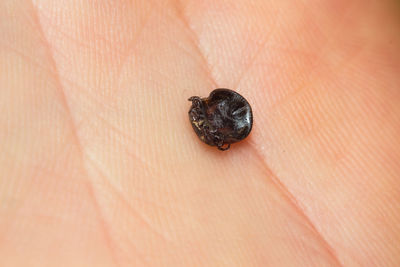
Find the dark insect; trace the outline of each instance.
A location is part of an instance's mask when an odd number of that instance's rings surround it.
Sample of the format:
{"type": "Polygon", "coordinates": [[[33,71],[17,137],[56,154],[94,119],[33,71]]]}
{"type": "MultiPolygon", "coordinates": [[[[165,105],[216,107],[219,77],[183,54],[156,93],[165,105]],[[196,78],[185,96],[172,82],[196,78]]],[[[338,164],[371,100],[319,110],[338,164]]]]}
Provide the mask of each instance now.
{"type": "Polygon", "coordinates": [[[231,144],[239,141],[248,136],[252,128],[253,118],[252,111],[250,106],[246,99],[234,91],[222,88],[213,90],[207,98],[201,98],[194,95],[187,100],[192,101],[192,105],[189,111],[189,118],[194,130],[200,139],[207,144],[213,146],[217,146],[218,149],[223,151],[229,149],[231,144]]]}

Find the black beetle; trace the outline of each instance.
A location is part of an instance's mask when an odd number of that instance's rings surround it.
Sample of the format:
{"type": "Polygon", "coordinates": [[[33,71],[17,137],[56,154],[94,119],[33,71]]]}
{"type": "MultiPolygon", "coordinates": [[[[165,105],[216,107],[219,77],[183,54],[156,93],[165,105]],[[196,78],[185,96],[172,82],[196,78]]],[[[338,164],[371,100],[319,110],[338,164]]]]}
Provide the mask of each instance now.
{"type": "Polygon", "coordinates": [[[240,141],[248,136],[252,128],[253,120],[252,110],[246,99],[234,91],[229,89],[220,88],[214,90],[210,93],[209,97],[203,98],[197,96],[193,96],[187,99],[193,103],[189,111],[189,119],[195,132],[200,139],[207,144],[213,146],[217,146],[218,149],[223,151],[230,149],[230,144],[240,141]]]}

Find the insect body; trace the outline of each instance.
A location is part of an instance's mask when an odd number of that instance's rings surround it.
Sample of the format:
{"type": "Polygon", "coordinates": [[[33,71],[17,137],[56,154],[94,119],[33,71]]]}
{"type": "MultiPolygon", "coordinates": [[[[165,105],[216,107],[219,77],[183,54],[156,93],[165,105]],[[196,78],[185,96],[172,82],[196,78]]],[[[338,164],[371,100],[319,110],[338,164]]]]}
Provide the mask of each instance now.
{"type": "Polygon", "coordinates": [[[220,88],[212,91],[209,96],[205,98],[201,98],[197,96],[193,96],[188,99],[193,103],[189,111],[189,119],[195,132],[200,139],[208,145],[215,146],[220,150],[228,150],[231,144],[239,141],[248,136],[252,128],[253,118],[252,111],[250,106],[246,99],[236,92],[229,89],[220,88]]]}

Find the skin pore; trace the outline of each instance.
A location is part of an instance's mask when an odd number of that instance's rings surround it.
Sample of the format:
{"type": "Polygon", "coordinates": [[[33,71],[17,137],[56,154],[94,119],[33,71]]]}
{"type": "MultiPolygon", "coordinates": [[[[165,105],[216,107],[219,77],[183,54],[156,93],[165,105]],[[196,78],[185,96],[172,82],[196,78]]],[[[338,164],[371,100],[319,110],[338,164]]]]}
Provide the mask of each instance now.
{"type": "Polygon", "coordinates": [[[399,7],[394,1],[336,0],[231,1],[225,0],[186,1],[164,0],[100,1],[2,0],[0,7],[0,266],[400,266],[400,100],[399,7]],[[254,124],[250,136],[224,153],[199,141],[188,120],[189,97],[194,95],[207,96],[214,88],[230,88],[245,96],[253,108],[254,124]]]}

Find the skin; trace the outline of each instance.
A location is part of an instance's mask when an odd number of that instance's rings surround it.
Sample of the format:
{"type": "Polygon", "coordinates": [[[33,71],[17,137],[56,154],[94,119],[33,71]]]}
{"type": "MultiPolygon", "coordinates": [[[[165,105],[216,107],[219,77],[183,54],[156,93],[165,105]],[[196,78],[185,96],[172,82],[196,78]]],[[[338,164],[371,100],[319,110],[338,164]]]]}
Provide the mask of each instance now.
{"type": "Polygon", "coordinates": [[[2,0],[0,7],[0,266],[400,266],[400,39],[400,6],[397,1],[342,0],[222,1],[100,1],[2,0]],[[189,97],[193,95],[206,96],[217,87],[231,88],[243,95],[252,105],[255,125],[249,137],[226,152],[203,144],[194,133],[188,120],[189,97]]]}

